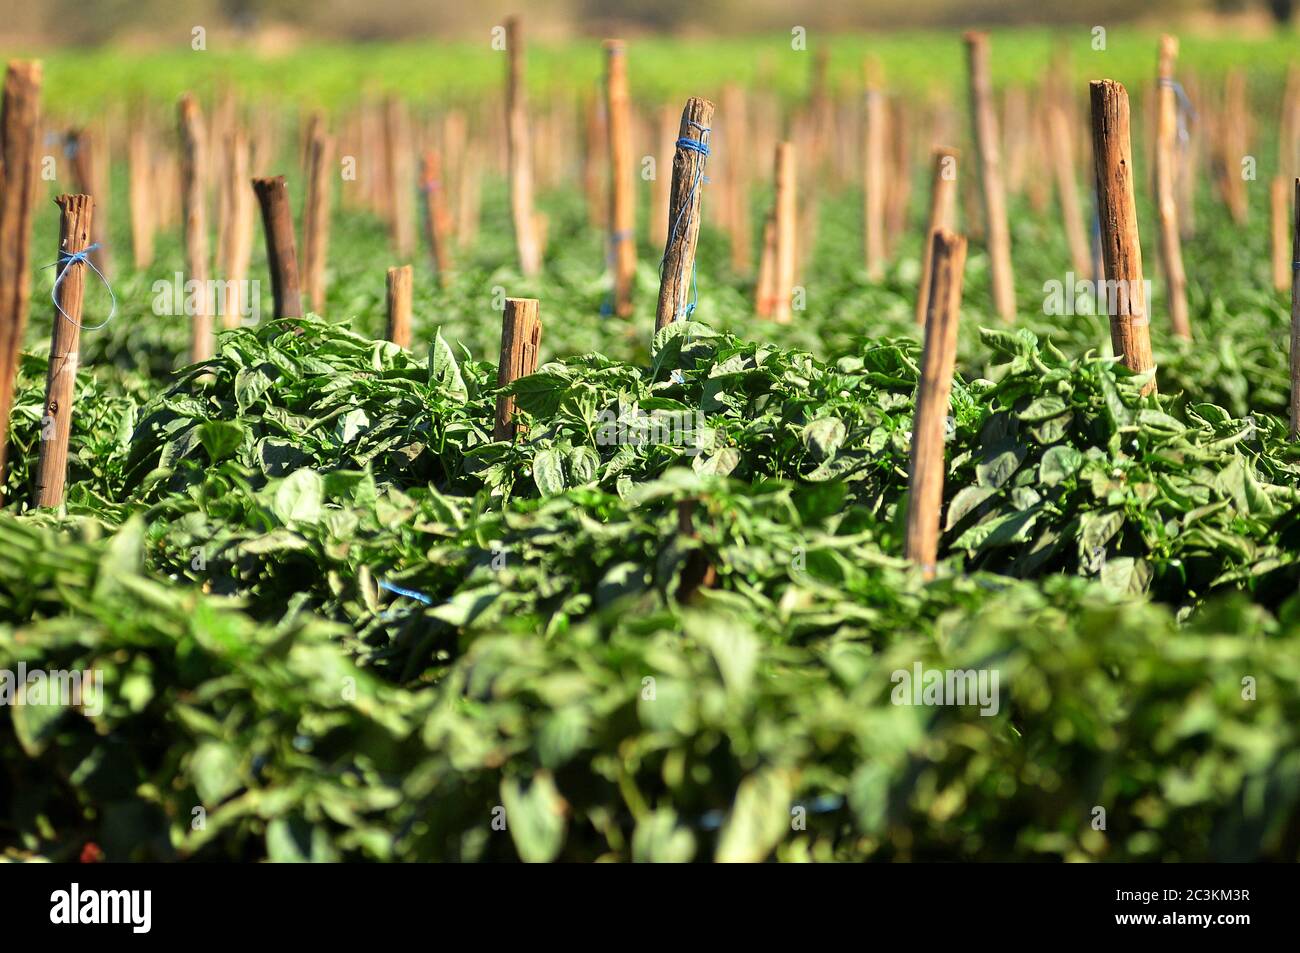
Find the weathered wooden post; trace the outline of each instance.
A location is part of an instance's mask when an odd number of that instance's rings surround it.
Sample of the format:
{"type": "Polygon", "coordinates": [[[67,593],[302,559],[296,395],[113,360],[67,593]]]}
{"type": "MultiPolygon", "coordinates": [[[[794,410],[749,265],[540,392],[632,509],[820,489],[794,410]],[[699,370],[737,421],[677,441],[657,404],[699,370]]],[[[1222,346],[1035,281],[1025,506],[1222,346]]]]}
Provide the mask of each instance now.
{"type": "Polygon", "coordinates": [[[773,263],[774,272],[772,314],[773,321],[790,322],[796,258],[795,237],[797,213],[796,182],[796,159],[793,143],[781,142],[776,145],[775,166],[775,178],[776,182],[774,218],[775,244],[773,263]]]}
{"type": "Polygon", "coordinates": [[[1074,167],[1073,136],[1064,110],[1056,102],[1047,105],[1048,138],[1062,221],[1070,252],[1072,265],[1080,280],[1086,279],[1092,271],[1092,256],[1079,199],[1074,167]]]}
{"type": "Polygon", "coordinates": [[[27,321],[30,284],[30,240],[32,215],[39,169],[41,63],[14,61],[8,64],[0,107],[0,499],[2,503],[10,417],[17,371],[27,321]]]}
{"type": "Polygon", "coordinates": [[[636,265],[634,210],[635,165],[632,154],[630,105],[629,101],[625,44],[620,40],[607,40],[605,44],[606,62],[606,98],[608,114],[609,154],[610,259],[613,265],[613,310],[618,317],[628,317],[632,311],[632,294],[636,265]]]}
{"type": "Polygon", "coordinates": [[[728,224],[732,269],[741,275],[751,268],[751,256],[749,174],[749,134],[748,109],[745,92],[738,84],[730,83],[723,90],[723,105],[727,146],[726,153],[726,187],[727,203],[726,220],[728,224]]]}
{"type": "Polygon", "coordinates": [[[128,142],[129,205],[131,216],[132,251],[135,268],[142,271],[153,262],[154,248],[154,232],[156,225],[152,192],[158,185],[154,178],[149,137],[143,116],[137,115],[132,119],[128,142]]]}
{"type": "Polygon", "coordinates": [[[412,148],[405,105],[394,96],[386,101],[384,126],[388,167],[389,203],[392,211],[391,230],[394,247],[399,258],[407,258],[413,253],[415,242],[415,222],[412,204],[413,176],[412,148]]]}
{"type": "Polygon", "coordinates": [[[294,229],[284,176],[253,179],[253,187],[260,206],[274,301],[274,318],[302,317],[302,310],[299,274],[294,237],[294,229]]]}
{"type": "Polygon", "coordinates": [[[999,139],[992,97],[989,63],[988,34],[972,31],[965,34],[969,76],[971,118],[980,170],[994,309],[1005,321],[1014,318],[1016,307],[1008,222],[1001,168],[999,139]]]}
{"type": "Polygon", "coordinates": [[[400,347],[407,348],[411,347],[411,323],[413,292],[413,270],[410,264],[398,267],[390,267],[387,271],[387,338],[400,347]]]}
{"type": "Polygon", "coordinates": [[[421,192],[423,193],[427,232],[433,266],[441,287],[445,288],[449,285],[453,266],[453,257],[449,232],[451,225],[446,200],[446,179],[440,150],[431,147],[423,156],[421,170],[421,192]]]}
{"type": "Polygon", "coordinates": [[[225,245],[220,255],[224,266],[224,299],[221,310],[224,328],[229,329],[238,327],[244,315],[244,293],[252,250],[254,193],[249,183],[250,149],[247,134],[241,129],[236,129],[226,152],[225,197],[228,207],[226,215],[227,224],[224,236],[225,245]]]}
{"type": "Polygon", "coordinates": [[[65,153],[68,157],[71,170],[74,189],[79,193],[91,196],[95,202],[91,240],[92,245],[98,246],[88,255],[103,275],[109,275],[111,267],[109,254],[107,218],[108,166],[109,159],[106,148],[102,148],[101,137],[88,128],[70,130],[65,139],[65,153]]]}
{"type": "Polygon", "coordinates": [[[326,268],[328,257],[332,171],[334,140],[326,130],[323,117],[318,117],[312,124],[306,148],[307,190],[303,221],[303,271],[310,310],[318,314],[323,314],[326,290],[326,268]]]}
{"type": "Polygon", "coordinates": [[[1290,436],[1292,440],[1300,439],[1300,178],[1296,178],[1294,182],[1292,259],[1290,370],[1290,436]]]}
{"type": "Polygon", "coordinates": [[[939,229],[931,234],[931,290],[912,436],[909,499],[906,520],[905,557],[919,566],[925,578],[933,578],[936,568],[945,467],[944,442],[956,353],[957,334],[967,240],[946,229],[939,229]]]}
{"type": "Polygon", "coordinates": [[[1179,211],[1176,190],[1178,169],[1177,162],[1178,108],[1174,68],[1178,50],[1178,40],[1173,36],[1163,35],[1159,43],[1156,141],[1154,149],[1156,202],[1159,230],[1159,251],[1173,333],[1186,340],[1191,337],[1186,296],[1186,284],[1178,220],[1179,211]]]}
{"type": "Polygon", "coordinates": [[[506,98],[507,120],[507,143],[511,205],[521,270],[525,277],[535,276],[541,270],[541,252],[538,242],[533,204],[532,175],[524,80],[525,59],[523,32],[518,17],[510,17],[505,22],[508,63],[506,98]]]}
{"type": "Polygon", "coordinates": [[[941,229],[952,229],[955,215],[958,162],[958,151],[950,148],[942,147],[934,150],[927,227],[923,241],[922,264],[915,315],[917,325],[924,326],[929,311],[930,297],[930,282],[935,232],[941,229]]]}
{"type": "Polygon", "coordinates": [[[1113,351],[1129,369],[1139,374],[1152,373],[1143,393],[1155,391],[1156,384],[1149,332],[1150,321],[1146,298],[1134,191],[1128,95],[1123,85],[1109,79],[1090,83],[1090,89],[1098,204],[1106,284],[1099,297],[1106,296],[1105,305],[1109,316],[1113,351]]]}
{"type": "Polygon", "coordinates": [[[1290,204],[1291,196],[1291,184],[1285,176],[1275,176],[1271,184],[1271,202],[1272,270],[1274,286],[1277,291],[1286,291],[1290,287],[1292,263],[1289,257],[1292,225],[1290,204]]]}
{"type": "Polygon", "coordinates": [[[864,168],[863,173],[864,209],[864,262],[869,281],[879,281],[883,276],[886,251],[885,220],[885,155],[887,120],[887,100],[875,83],[873,67],[869,62],[866,68],[867,81],[863,139],[864,168]]]}
{"type": "Polygon", "coordinates": [[[59,251],[55,292],[55,306],[42,425],[43,435],[40,447],[35,485],[38,507],[56,507],[62,504],[65,494],[68,448],[79,357],[79,343],[87,264],[86,251],[92,244],[91,238],[94,201],[89,195],[62,195],[55,200],[61,211],[59,251]]]}
{"type": "Polygon", "coordinates": [[[715,108],[711,101],[691,96],[682,112],[673,164],[668,236],[660,271],[661,279],[656,315],[656,331],[688,315],[699,228],[704,171],[709,153],[709,132],[715,108]]]}
{"type": "Polygon", "coordinates": [[[184,231],[189,279],[197,284],[198,292],[188,298],[194,306],[190,355],[191,363],[203,362],[213,354],[212,325],[209,297],[209,251],[206,210],[205,136],[202,118],[197,102],[192,94],[186,93],[179,100],[179,113],[182,142],[182,168],[184,231]]]}
{"type": "MultiPolygon", "coordinates": [[[[539,316],[539,300],[507,298],[504,309],[497,385],[502,389],[517,379],[534,373],[537,369],[542,328],[539,316]]],[[[501,393],[497,398],[494,438],[499,441],[512,441],[524,432],[524,426],[516,420],[515,397],[501,393]]]]}

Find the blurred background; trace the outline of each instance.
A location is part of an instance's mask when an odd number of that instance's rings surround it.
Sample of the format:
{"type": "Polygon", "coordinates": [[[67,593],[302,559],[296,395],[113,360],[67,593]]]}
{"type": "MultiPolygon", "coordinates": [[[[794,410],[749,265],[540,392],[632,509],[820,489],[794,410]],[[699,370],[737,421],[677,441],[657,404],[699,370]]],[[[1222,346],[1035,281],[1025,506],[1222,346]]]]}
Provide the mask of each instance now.
{"type": "Polygon", "coordinates": [[[808,29],[856,31],[986,25],[1114,24],[1157,20],[1167,26],[1175,16],[1184,28],[1216,29],[1229,20],[1234,31],[1270,31],[1292,20],[1294,0],[1091,0],[705,0],[477,0],[472,4],[455,0],[97,0],[0,0],[0,48],[116,44],[168,44],[187,37],[194,26],[203,26],[209,35],[240,35],[248,41],[275,47],[312,39],[351,41],[408,39],[423,35],[460,38],[481,33],[484,20],[514,12],[525,13],[536,35],[555,37],[607,35],[614,30],[627,35],[649,32],[688,34],[736,34],[803,26],[808,29]]]}

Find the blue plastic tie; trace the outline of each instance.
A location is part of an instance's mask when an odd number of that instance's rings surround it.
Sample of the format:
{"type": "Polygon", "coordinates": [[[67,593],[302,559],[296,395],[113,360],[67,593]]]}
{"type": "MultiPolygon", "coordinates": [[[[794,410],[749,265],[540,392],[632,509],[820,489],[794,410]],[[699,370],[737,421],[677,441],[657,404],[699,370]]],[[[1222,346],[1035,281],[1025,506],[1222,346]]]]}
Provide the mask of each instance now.
{"type": "Polygon", "coordinates": [[[61,267],[53,284],[51,295],[54,304],[59,313],[66,319],[81,330],[97,330],[106,326],[114,318],[116,307],[116,298],[110,283],[89,257],[90,253],[100,248],[100,243],[93,243],[83,250],[72,254],[61,251],[57,262],[45,267],[61,267]],[[67,273],[70,266],[79,263],[83,263],[89,266],[99,278],[111,296],[111,306],[109,316],[98,325],[88,326],[79,323],[64,311],[58,297],[58,290],[67,273]]]}
{"type": "Polygon", "coordinates": [[[388,582],[382,579],[379,583],[379,587],[390,592],[413,599],[427,605],[434,605],[434,599],[418,591],[404,588],[388,582]]]}

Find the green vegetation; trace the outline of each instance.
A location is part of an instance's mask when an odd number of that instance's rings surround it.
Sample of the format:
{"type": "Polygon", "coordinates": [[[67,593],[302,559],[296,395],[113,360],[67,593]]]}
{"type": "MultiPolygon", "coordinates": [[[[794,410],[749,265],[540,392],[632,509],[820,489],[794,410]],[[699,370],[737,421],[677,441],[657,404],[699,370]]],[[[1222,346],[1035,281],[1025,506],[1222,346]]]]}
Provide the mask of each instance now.
{"type": "MultiPolygon", "coordinates": [[[[214,360],[186,369],[187,321],[153,314],[151,282],[181,269],[180,245],[168,235],[147,275],[118,260],[119,318],[85,335],[65,510],[29,509],[50,325],[50,270],[37,274],[0,525],[0,667],[103,671],[103,711],[28,705],[0,711],[0,850],[13,857],[73,858],[92,840],[112,859],[1297,860],[1300,850],[1300,454],[1286,436],[1288,300],[1270,289],[1265,228],[1236,229],[1206,189],[1187,256],[1194,343],[1172,342],[1157,292],[1153,331],[1161,393],[1141,398],[1137,381],[1110,358],[1105,318],[1043,314],[1044,281],[1062,278],[1069,259],[1055,219],[1012,207],[1020,318],[1008,327],[989,314],[986,255],[971,248],[954,393],[938,579],[925,584],[900,556],[919,345],[912,317],[920,238],[904,241],[883,282],[868,284],[860,267],[860,195],[823,195],[818,243],[806,271],[807,308],[785,327],[752,319],[752,279],[730,273],[723,236],[706,227],[700,251],[698,320],[652,335],[657,253],[643,244],[634,319],[601,318],[604,252],[572,186],[540,198],[552,224],[546,271],[532,282],[517,276],[504,188],[489,184],[481,237],[446,290],[417,270],[413,351],[383,342],[383,274],[391,259],[382,227],[361,213],[335,217],[326,319],[271,320],[222,334],[214,360]],[[494,289],[541,299],[543,367],[512,386],[529,427],[515,446],[492,441],[500,319],[494,289]],[[916,667],[998,672],[997,708],[895,704],[896,673],[916,667]],[[690,421],[674,441],[635,439],[656,422],[690,421]],[[694,534],[679,531],[681,508],[692,507],[694,534]]],[[[344,103],[364,54],[324,50],[246,77],[344,103]]],[[[926,63],[933,36],[878,44],[891,77],[952,78],[960,47],[926,63]]],[[[126,60],[75,73],[86,85],[69,93],[53,59],[51,101],[88,103],[137,88],[126,60]]],[[[388,48],[364,64],[394,86],[442,91],[414,49],[388,48]]],[[[584,48],[536,53],[537,89],[592,77],[598,59],[584,48]]],[[[995,37],[1006,76],[1035,76],[1051,39],[995,37]]],[[[754,46],[718,44],[699,74],[746,78],[754,46]]],[[[1144,77],[1154,44],[1115,31],[1108,59],[1144,77]]],[[[481,53],[483,75],[439,61],[470,95],[499,82],[500,63],[481,53]]],[[[167,99],[188,77],[179,63],[148,76],[151,93],[167,99]]],[[[1186,42],[1186,58],[1212,67],[1244,54],[1186,42]]],[[[37,263],[54,259],[52,219],[44,209],[35,233],[37,263]]],[[[1276,85],[1279,48],[1260,45],[1248,57],[1276,85]]],[[[840,39],[832,63],[846,78],[863,45],[840,39]]],[[[113,239],[126,248],[125,192],[119,180],[113,239]]],[[[645,42],[642,63],[682,57],[665,42],[645,42]]],[[[649,71],[688,85],[687,71],[632,69],[647,94],[649,71]]],[[[1262,216],[1269,178],[1263,169],[1249,196],[1262,216]]]]}

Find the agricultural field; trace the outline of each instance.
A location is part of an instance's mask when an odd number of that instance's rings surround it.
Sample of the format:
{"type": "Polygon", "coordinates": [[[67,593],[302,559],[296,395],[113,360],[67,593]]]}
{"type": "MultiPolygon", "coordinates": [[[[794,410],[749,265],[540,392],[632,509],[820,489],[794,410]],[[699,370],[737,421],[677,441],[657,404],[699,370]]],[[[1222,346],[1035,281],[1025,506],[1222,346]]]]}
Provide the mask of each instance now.
{"type": "Polygon", "coordinates": [[[470,42],[314,47],[271,56],[185,43],[147,58],[119,50],[32,52],[8,48],[0,209],[0,370],[9,400],[0,547],[0,852],[8,860],[217,861],[1294,861],[1300,858],[1300,462],[1291,356],[1295,177],[1300,173],[1300,74],[1291,37],[1240,39],[1127,28],[820,36],[549,42],[529,38],[526,18],[470,42]],[[56,697],[57,672],[85,675],[77,704],[56,697]],[[1097,300],[1098,275],[1138,296],[1097,300]]]}

